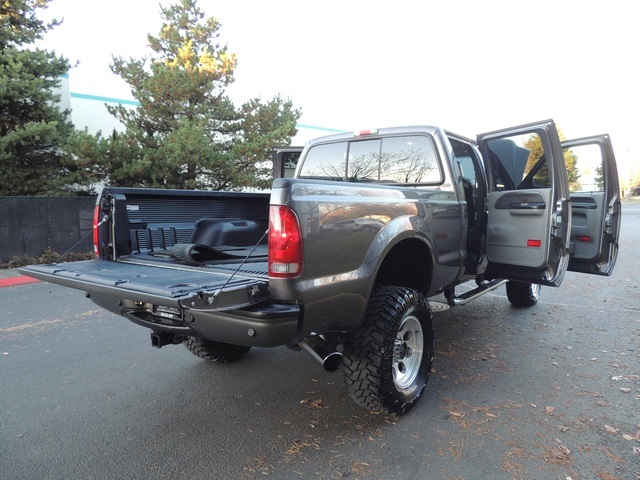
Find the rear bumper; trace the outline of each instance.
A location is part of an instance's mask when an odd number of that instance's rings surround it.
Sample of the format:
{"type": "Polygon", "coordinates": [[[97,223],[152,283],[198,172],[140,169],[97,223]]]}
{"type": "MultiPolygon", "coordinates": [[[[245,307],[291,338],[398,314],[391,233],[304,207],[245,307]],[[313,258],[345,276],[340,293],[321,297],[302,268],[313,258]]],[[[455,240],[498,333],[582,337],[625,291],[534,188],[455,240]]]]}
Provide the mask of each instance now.
{"type": "Polygon", "coordinates": [[[155,304],[129,301],[99,294],[90,294],[91,300],[101,307],[120,315],[137,324],[158,332],[164,332],[182,336],[193,336],[238,345],[257,347],[274,347],[294,343],[298,336],[301,311],[299,306],[268,303],[267,302],[237,310],[223,311],[208,311],[172,308],[170,313],[161,310],[155,304]]]}

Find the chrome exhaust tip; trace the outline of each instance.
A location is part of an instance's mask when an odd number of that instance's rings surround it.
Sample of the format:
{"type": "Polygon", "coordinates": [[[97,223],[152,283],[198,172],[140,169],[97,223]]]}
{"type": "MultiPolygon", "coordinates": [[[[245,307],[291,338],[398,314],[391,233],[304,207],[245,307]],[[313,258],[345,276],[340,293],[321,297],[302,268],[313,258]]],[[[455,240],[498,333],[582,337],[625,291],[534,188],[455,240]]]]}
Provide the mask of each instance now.
{"type": "Polygon", "coordinates": [[[311,355],[323,368],[327,372],[332,373],[338,370],[342,366],[343,360],[342,353],[339,352],[324,339],[320,336],[314,336],[309,338],[308,338],[299,343],[299,346],[311,355]]]}

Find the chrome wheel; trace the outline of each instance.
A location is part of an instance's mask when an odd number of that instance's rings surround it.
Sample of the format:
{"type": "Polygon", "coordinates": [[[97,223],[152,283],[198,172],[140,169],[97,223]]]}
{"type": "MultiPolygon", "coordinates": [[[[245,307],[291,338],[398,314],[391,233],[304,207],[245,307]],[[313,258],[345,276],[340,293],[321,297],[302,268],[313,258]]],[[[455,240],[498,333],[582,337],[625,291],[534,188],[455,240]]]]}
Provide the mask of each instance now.
{"type": "Polygon", "coordinates": [[[348,334],[344,339],[343,346],[345,382],[349,391],[349,395],[360,405],[371,410],[400,415],[412,408],[423,394],[430,375],[434,349],[434,340],[433,317],[428,303],[420,292],[405,287],[389,286],[375,287],[370,299],[364,324],[358,329],[348,334]]]}
{"type": "Polygon", "coordinates": [[[419,320],[414,316],[407,316],[403,321],[399,329],[394,343],[393,354],[393,378],[396,388],[400,390],[405,390],[411,388],[414,384],[422,363],[423,349],[424,341],[422,327],[419,320]]]}
{"type": "Polygon", "coordinates": [[[537,302],[540,296],[541,289],[541,285],[539,284],[532,284],[531,287],[531,297],[537,302]]]}

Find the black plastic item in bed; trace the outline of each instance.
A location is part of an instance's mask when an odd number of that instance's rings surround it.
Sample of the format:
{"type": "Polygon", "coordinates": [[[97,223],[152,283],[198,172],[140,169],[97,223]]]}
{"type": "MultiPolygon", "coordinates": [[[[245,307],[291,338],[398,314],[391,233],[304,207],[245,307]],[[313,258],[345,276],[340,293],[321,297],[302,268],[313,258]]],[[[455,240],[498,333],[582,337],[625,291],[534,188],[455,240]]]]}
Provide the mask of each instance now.
{"type": "Polygon", "coordinates": [[[206,245],[214,248],[222,245],[233,246],[252,246],[260,242],[262,237],[266,230],[267,226],[252,220],[240,219],[201,219],[196,224],[191,238],[190,243],[195,244],[206,245]]]}

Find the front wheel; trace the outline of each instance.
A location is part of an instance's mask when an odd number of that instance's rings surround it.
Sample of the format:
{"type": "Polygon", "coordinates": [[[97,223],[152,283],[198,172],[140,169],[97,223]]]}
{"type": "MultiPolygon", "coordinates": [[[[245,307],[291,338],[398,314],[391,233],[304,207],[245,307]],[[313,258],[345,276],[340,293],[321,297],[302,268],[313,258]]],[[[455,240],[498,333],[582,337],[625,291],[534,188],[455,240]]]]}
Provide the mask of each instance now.
{"type": "Polygon", "coordinates": [[[509,281],[506,285],[507,298],[514,307],[529,307],[535,305],[538,301],[540,296],[541,288],[540,284],[536,284],[514,281],[509,281]]]}
{"type": "Polygon", "coordinates": [[[239,359],[249,351],[252,347],[224,343],[193,337],[188,337],[184,343],[185,347],[195,355],[210,362],[229,363],[239,359]]]}
{"type": "Polygon", "coordinates": [[[396,414],[403,414],[414,406],[424,392],[431,370],[434,352],[434,334],[432,313],[428,303],[422,294],[412,289],[401,287],[378,287],[372,294],[367,310],[364,324],[357,330],[346,336],[343,349],[345,380],[350,396],[360,405],[370,410],[396,414]]]}

